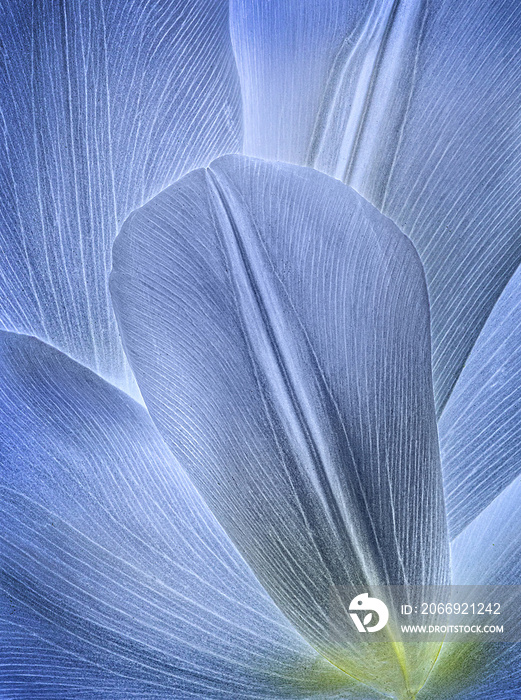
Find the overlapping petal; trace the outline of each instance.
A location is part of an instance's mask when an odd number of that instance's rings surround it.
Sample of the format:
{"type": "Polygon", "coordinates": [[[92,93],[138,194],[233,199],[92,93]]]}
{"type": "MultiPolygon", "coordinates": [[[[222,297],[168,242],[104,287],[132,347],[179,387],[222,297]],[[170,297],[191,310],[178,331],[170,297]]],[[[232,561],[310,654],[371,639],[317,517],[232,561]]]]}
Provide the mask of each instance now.
{"type": "MultiPolygon", "coordinates": [[[[368,645],[350,630],[341,589],[344,584],[427,584],[447,582],[447,541],[432,392],[428,303],[422,272],[413,250],[399,230],[351,190],[307,169],[228,157],[189,175],[131,216],[117,244],[113,291],[127,350],[154,421],[222,524],[218,524],[142,409],[88,370],[36,339],[0,333],[3,526],[0,618],[2,691],[16,698],[276,698],[371,697],[312,650],[283,617],[243,561],[243,555],[283,612],[320,653],[358,679],[384,692],[411,698],[429,675],[440,645],[403,645],[392,629],[381,646],[368,645]]],[[[521,13],[514,0],[429,3],[425,0],[231,2],[231,24],[245,119],[244,153],[314,167],[353,186],[412,238],[425,266],[432,311],[434,378],[452,549],[454,584],[520,584],[519,377],[519,271],[508,281],[521,260],[519,221],[521,13]]],[[[239,147],[241,99],[228,34],[228,3],[207,1],[21,3],[0,1],[4,39],[2,117],[0,328],[39,335],[130,393],[138,391],[123,353],[107,289],[111,244],[122,219],[183,174],[239,147]]],[[[420,697],[503,700],[518,693],[518,645],[446,645],[420,697]]]]}
{"type": "Polygon", "coordinates": [[[0,333],[0,433],[2,444],[2,501],[0,629],[1,642],[0,695],[8,698],[62,700],[74,698],[124,700],[131,698],[318,698],[336,696],[338,689],[360,696],[347,677],[318,656],[293,630],[255,579],[157,433],[145,410],[130,398],[61,353],[32,338],[0,333]]]}
{"type": "Polygon", "coordinates": [[[186,172],[238,147],[240,130],[240,92],[228,34],[228,4],[223,0],[94,1],[34,2],[3,0],[0,4],[3,50],[1,83],[0,254],[4,262],[0,272],[0,328],[36,335],[52,343],[121,387],[130,388],[133,382],[120,345],[107,287],[111,246],[119,225],[130,212],[186,172]]]}
{"type": "Polygon", "coordinates": [[[471,354],[439,422],[439,429],[449,525],[452,536],[456,536],[506,487],[521,473],[521,351],[519,330],[521,326],[521,269],[518,269],[495,306],[471,354]]]}
{"type": "MultiPolygon", "coordinates": [[[[484,623],[500,624],[506,631],[505,636],[509,641],[491,641],[494,636],[482,635],[472,642],[445,644],[424,694],[419,698],[453,698],[457,700],[500,700],[517,697],[521,683],[519,660],[521,645],[515,638],[516,631],[521,628],[521,612],[516,607],[510,607],[508,616],[501,615],[491,621],[487,616],[483,618],[484,623]]],[[[521,583],[521,561],[519,554],[521,547],[521,480],[519,476],[467,526],[453,541],[451,551],[454,584],[469,586],[495,586],[503,590],[499,599],[505,600],[509,585],[514,587],[514,602],[519,598],[517,591],[521,583]]],[[[480,594],[477,588],[475,598],[480,594]]]]}
{"type": "Polygon", "coordinates": [[[521,12],[515,0],[452,2],[427,2],[423,0],[391,0],[363,3],[349,0],[256,2],[232,0],[231,28],[244,97],[245,150],[247,154],[313,166],[348,183],[391,218],[414,241],[426,270],[432,313],[434,383],[437,406],[441,412],[486,319],[521,258],[521,240],[519,236],[521,182],[520,93],[521,12]]]}
{"type": "Polygon", "coordinates": [[[347,672],[384,690],[402,693],[423,683],[438,649],[403,650],[396,638],[385,646],[365,645],[345,614],[332,621],[328,611],[338,586],[444,582],[447,574],[446,530],[431,382],[428,303],[422,269],[412,245],[390,221],[345,185],[306,168],[227,156],[179,181],[131,216],[115,243],[111,290],[128,357],[154,421],[231,537],[280,607],[316,648],[347,672]]]}

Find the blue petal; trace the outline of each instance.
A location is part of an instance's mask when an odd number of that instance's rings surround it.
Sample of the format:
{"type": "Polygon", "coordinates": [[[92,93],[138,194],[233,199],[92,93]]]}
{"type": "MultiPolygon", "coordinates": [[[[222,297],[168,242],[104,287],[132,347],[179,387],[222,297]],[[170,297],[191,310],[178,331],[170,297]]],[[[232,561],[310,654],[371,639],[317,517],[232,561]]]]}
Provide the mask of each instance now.
{"type": "Polygon", "coordinates": [[[248,0],[231,0],[231,22],[234,46],[244,95],[245,154],[310,165],[347,182],[400,226],[414,241],[426,270],[432,313],[434,384],[437,405],[440,413],[497,298],[521,260],[521,239],[519,235],[521,146],[519,126],[521,25],[520,4],[514,0],[454,2],[450,0],[363,3],[350,0],[252,2],[248,0]]]}
{"type": "Polygon", "coordinates": [[[2,443],[2,505],[0,634],[3,659],[0,672],[0,695],[11,698],[65,700],[73,698],[123,700],[131,698],[257,698],[310,697],[309,689],[321,679],[324,698],[328,688],[351,687],[346,676],[319,657],[288,624],[255,579],[160,438],[144,409],[124,394],[57,351],[34,339],[0,332],[0,436],[2,443]]]}
{"type": "Polygon", "coordinates": [[[449,525],[452,536],[457,535],[470,522],[509,484],[521,473],[521,349],[519,339],[519,330],[521,326],[521,268],[510,281],[496,305],[473,350],[439,422],[439,429],[449,525]]]}
{"type": "Polygon", "coordinates": [[[238,148],[240,99],[238,82],[228,34],[228,9],[225,0],[90,1],[38,2],[7,0],[0,2],[0,23],[5,63],[0,81],[2,104],[0,239],[0,328],[38,336],[61,349],[121,387],[130,389],[133,383],[121,346],[107,288],[111,246],[119,225],[129,213],[186,172],[223,154],[238,148]]]}
{"type": "Polygon", "coordinates": [[[444,644],[430,679],[418,695],[416,700],[518,700],[521,683],[521,643],[491,642],[484,643],[462,642],[450,642],[444,644]]]}
{"type": "Polygon", "coordinates": [[[391,222],[345,185],[309,169],[229,155],[185,177],[130,217],[115,244],[111,289],[128,357],[154,421],[231,537],[277,603],[313,646],[349,673],[390,693],[421,682],[437,651],[420,649],[417,664],[405,659],[405,680],[392,647],[389,659],[380,645],[363,644],[349,619],[329,620],[329,603],[337,585],[444,582],[447,572],[447,542],[430,368],[428,304],[422,268],[410,243],[391,222]],[[337,625],[338,643],[332,643],[331,623],[337,625]]]}
{"type": "MultiPolygon", "coordinates": [[[[502,592],[499,599],[504,601],[510,586],[520,587],[521,581],[521,476],[510,485],[453,541],[451,552],[454,584],[468,586],[497,586],[502,592]]],[[[521,685],[521,643],[509,641],[493,642],[491,636],[481,635],[477,641],[472,643],[461,643],[453,642],[444,645],[438,661],[425,689],[425,698],[450,698],[456,700],[501,700],[518,698],[521,685]]],[[[500,615],[492,621],[504,627],[511,641],[513,633],[521,628],[521,611],[511,607],[508,616],[500,615]]],[[[484,616],[483,623],[490,623],[490,618],[484,616]]],[[[481,591],[477,589],[474,600],[478,598],[481,591]]],[[[520,597],[515,588],[516,599],[520,597]]]]}
{"type": "Polygon", "coordinates": [[[484,509],[482,513],[455,538],[451,547],[453,583],[457,585],[521,585],[521,558],[519,554],[521,547],[521,477],[519,477],[484,509]]]}

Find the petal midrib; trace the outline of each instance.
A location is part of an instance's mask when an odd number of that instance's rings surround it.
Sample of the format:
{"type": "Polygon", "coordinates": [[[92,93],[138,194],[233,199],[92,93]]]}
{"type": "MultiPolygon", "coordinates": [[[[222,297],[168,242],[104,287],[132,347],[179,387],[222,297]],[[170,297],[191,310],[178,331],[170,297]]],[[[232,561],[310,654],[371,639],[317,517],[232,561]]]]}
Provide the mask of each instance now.
{"type": "MultiPolygon", "coordinates": [[[[310,465],[306,472],[322,502],[329,524],[339,543],[348,542],[365,579],[364,584],[371,590],[371,582],[380,580],[379,568],[373,558],[357,547],[358,536],[352,521],[366,522],[364,518],[343,518],[342,512],[358,513],[360,507],[334,485],[337,480],[328,468],[328,451],[321,429],[320,420],[315,414],[301,369],[298,365],[291,338],[277,292],[267,279],[277,275],[273,269],[268,276],[264,267],[270,264],[254,225],[231,191],[231,186],[222,174],[208,168],[206,174],[212,205],[219,224],[221,239],[233,283],[239,313],[253,364],[259,365],[263,376],[269,383],[278,399],[278,409],[283,418],[294,452],[298,454],[300,463],[310,465]],[[339,496],[345,503],[339,504],[339,496]]],[[[400,641],[395,639],[391,629],[385,628],[406,686],[409,690],[409,674],[400,641]]],[[[318,542],[314,539],[313,544],[327,572],[329,567],[318,542]]],[[[308,522],[305,505],[300,502],[298,485],[295,490],[304,522],[308,522]]],[[[330,404],[334,404],[326,387],[321,387],[330,404]]],[[[351,450],[354,475],[358,476],[355,457],[351,450]]],[[[312,523],[308,527],[309,535],[314,538],[314,529],[312,523]]],[[[309,344],[304,332],[304,344],[309,344]]],[[[344,569],[348,580],[350,572],[344,569]]],[[[332,405],[332,410],[337,411],[336,406],[332,405]]]]}

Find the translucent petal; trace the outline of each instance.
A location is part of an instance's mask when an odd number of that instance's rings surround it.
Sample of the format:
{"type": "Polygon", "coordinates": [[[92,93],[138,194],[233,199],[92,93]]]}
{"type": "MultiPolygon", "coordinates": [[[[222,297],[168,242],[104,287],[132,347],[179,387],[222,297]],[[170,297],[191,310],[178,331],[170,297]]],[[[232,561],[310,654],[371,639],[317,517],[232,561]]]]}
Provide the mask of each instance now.
{"type": "Polygon", "coordinates": [[[28,3],[24,0],[0,0],[0,21],[4,63],[0,80],[2,137],[0,147],[0,258],[0,328],[38,336],[68,353],[117,385],[130,390],[133,382],[121,346],[107,288],[112,243],[119,225],[129,213],[187,171],[207,163],[221,153],[233,152],[239,143],[240,102],[239,87],[228,35],[228,9],[225,0],[138,0],[131,2],[101,0],[28,3]]]}
{"type": "Polygon", "coordinates": [[[519,329],[521,325],[521,269],[518,269],[498,300],[477,341],[439,422],[439,429],[450,535],[455,536],[494,500],[493,499],[521,473],[521,350],[519,329]]]}
{"type": "MultiPolygon", "coordinates": [[[[508,641],[494,641],[494,635],[484,633],[473,641],[461,643],[456,641],[444,645],[431,677],[423,693],[418,696],[418,700],[431,698],[435,700],[449,697],[455,700],[501,700],[518,697],[521,680],[521,644],[515,640],[515,634],[521,627],[521,611],[515,607],[509,607],[507,616],[503,605],[503,612],[492,619],[486,614],[483,618],[483,626],[487,623],[504,627],[508,641]]],[[[451,552],[454,584],[469,586],[497,586],[499,594],[497,600],[505,600],[510,586],[516,586],[513,601],[517,602],[519,598],[517,591],[521,583],[521,560],[519,554],[521,547],[521,478],[519,477],[482,511],[477,518],[453,540],[451,552]]],[[[476,602],[480,593],[479,587],[474,596],[469,592],[469,598],[473,597],[476,602]]]]}
{"type": "Polygon", "coordinates": [[[3,446],[1,496],[2,504],[0,626],[1,645],[0,696],[28,700],[163,698],[319,698],[357,690],[346,676],[318,656],[286,621],[252,574],[160,438],[145,410],[123,393],[57,351],[34,339],[0,332],[0,435],[3,446]]]}
{"type": "Polygon", "coordinates": [[[447,580],[447,542],[430,368],[428,303],[422,269],[412,245],[390,221],[345,185],[309,169],[229,155],[179,181],[130,217],[115,244],[111,290],[128,357],[154,421],[255,573],[293,623],[327,658],[354,676],[384,690],[402,693],[423,680],[438,650],[421,648],[412,661],[395,638],[383,645],[364,644],[345,612],[332,621],[328,610],[339,586],[438,582],[447,580]]]}
{"type": "Polygon", "coordinates": [[[521,186],[520,90],[521,82],[521,9],[515,0],[453,2],[416,0],[363,2],[348,0],[258,2],[231,0],[231,22],[235,53],[244,94],[245,154],[313,166],[348,183],[399,225],[412,238],[425,267],[432,313],[434,383],[437,406],[440,413],[496,300],[521,260],[520,216],[521,186]]]}

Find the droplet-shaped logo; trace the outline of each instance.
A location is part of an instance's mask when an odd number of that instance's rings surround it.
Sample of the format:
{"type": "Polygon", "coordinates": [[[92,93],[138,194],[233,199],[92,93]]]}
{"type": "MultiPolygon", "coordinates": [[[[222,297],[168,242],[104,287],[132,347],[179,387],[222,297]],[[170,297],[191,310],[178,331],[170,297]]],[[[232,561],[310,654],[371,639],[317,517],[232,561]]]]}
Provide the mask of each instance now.
{"type": "Polygon", "coordinates": [[[388,609],[384,602],[376,598],[369,597],[368,593],[357,595],[350,603],[349,608],[351,617],[356,627],[359,632],[376,632],[384,628],[388,621],[389,617],[388,609]],[[356,612],[368,612],[362,619],[356,612]],[[372,620],[375,612],[379,618],[376,621],[372,620]]]}

